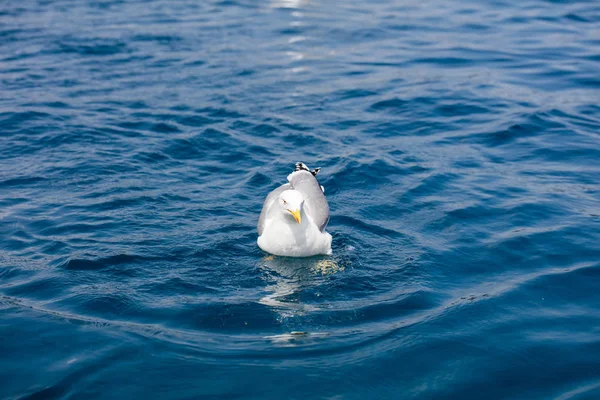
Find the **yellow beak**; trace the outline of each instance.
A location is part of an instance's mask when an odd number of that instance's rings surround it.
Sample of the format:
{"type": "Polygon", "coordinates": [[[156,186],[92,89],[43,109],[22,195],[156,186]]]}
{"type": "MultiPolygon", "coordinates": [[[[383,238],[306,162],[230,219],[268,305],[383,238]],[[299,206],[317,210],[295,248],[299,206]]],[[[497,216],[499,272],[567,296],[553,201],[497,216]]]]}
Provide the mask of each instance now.
{"type": "Polygon", "coordinates": [[[301,224],[301,215],[300,210],[296,210],[292,211],[293,210],[287,210],[291,213],[298,224],[301,224]]]}

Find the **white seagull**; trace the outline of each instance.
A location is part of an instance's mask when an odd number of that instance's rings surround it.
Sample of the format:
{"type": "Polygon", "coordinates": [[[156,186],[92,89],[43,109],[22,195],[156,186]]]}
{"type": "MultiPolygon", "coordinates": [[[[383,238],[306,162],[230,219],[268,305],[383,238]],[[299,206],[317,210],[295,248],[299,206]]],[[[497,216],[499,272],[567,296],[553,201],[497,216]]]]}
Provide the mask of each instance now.
{"type": "Polygon", "coordinates": [[[329,207],[324,194],[324,189],[319,184],[315,176],[321,168],[310,171],[305,164],[298,162],[295,166],[295,171],[287,177],[288,182],[269,193],[264,203],[258,222],[257,228],[259,236],[257,242],[259,247],[264,251],[278,256],[305,257],[320,255],[328,255],[332,253],[331,246],[332,236],[325,231],[329,219],[329,207]]]}

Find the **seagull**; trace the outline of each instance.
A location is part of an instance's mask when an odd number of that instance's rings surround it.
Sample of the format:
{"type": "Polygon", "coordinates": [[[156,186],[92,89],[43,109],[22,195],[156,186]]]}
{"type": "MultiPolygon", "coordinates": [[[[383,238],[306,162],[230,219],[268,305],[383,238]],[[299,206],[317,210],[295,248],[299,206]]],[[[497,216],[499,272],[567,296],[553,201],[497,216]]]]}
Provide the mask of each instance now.
{"type": "Polygon", "coordinates": [[[324,188],[318,183],[316,176],[320,168],[311,171],[303,162],[297,162],[294,170],[287,178],[288,182],[269,193],[265,200],[257,225],[258,237],[257,244],[264,251],[273,255],[295,257],[306,257],[318,255],[328,255],[332,253],[331,247],[332,237],[325,229],[329,220],[329,206],[324,194],[324,188]]]}

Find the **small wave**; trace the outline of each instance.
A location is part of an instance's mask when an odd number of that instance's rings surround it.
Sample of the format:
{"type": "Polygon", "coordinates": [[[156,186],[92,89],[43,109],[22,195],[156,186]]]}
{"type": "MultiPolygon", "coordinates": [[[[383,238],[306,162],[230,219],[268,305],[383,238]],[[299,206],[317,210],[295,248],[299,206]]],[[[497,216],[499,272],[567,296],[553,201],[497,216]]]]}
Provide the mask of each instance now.
{"type": "Polygon", "coordinates": [[[124,264],[130,264],[147,260],[149,259],[143,256],[124,254],[115,255],[96,259],[75,258],[71,258],[65,261],[60,267],[69,270],[98,270],[113,266],[124,264]]]}
{"type": "MultiPolygon", "coordinates": [[[[127,52],[130,51],[126,43],[118,41],[112,41],[108,40],[104,41],[96,40],[88,40],[84,42],[80,39],[76,40],[59,42],[58,46],[58,51],[62,53],[72,53],[84,56],[109,56],[127,52]]],[[[52,54],[54,54],[53,50],[52,54]]]]}

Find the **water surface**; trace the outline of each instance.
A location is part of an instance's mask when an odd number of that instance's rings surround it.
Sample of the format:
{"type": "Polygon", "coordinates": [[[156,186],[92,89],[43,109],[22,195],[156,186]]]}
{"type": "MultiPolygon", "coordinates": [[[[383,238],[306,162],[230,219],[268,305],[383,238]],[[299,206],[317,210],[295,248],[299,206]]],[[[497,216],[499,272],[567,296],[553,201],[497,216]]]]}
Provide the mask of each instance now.
{"type": "Polygon", "coordinates": [[[0,12],[0,398],[345,399],[600,399],[600,30],[600,9],[596,2],[504,1],[271,1],[40,1],[3,2],[0,12]],[[333,256],[299,260],[265,256],[256,245],[255,225],[265,194],[283,182],[297,160],[318,168],[332,211],[333,256]]]}

